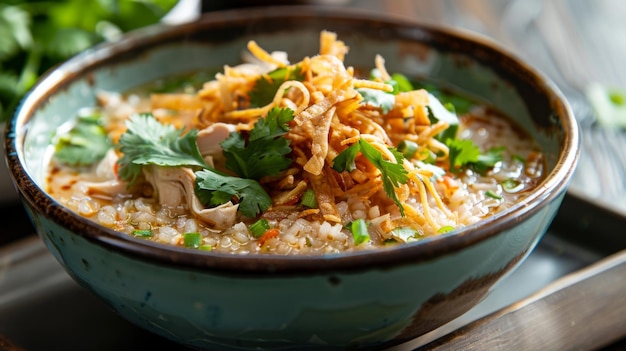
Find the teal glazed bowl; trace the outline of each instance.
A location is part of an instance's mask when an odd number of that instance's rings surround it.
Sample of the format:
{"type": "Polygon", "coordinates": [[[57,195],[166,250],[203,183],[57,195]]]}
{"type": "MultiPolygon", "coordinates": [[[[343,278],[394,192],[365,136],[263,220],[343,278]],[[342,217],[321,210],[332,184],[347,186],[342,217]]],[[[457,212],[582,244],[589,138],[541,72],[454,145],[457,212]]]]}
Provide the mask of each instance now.
{"type": "Polygon", "coordinates": [[[13,181],[41,239],[73,278],[108,304],[115,312],[138,326],[195,349],[232,350],[376,349],[401,344],[437,328],[472,308],[528,256],[549,226],[560,205],[577,162],[579,150],[579,132],[573,114],[555,85],[534,69],[485,38],[453,29],[421,25],[408,19],[337,8],[294,7],[256,8],[210,13],[191,23],[171,27],[155,26],[131,33],[118,42],[100,45],[73,58],[48,73],[25,98],[6,132],[6,157],[13,181]],[[377,251],[311,256],[234,255],[175,248],[139,239],[98,226],[63,207],[43,191],[52,132],[84,106],[95,106],[97,89],[124,91],[162,77],[239,63],[242,50],[251,38],[268,50],[285,50],[295,59],[317,54],[320,30],[332,30],[351,47],[345,63],[357,67],[371,67],[376,54],[382,54],[389,70],[447,85],[488,101],[522,125],[538,142],[545,152],[547,177],[532,194],[509,209],[479,223],[429,239],[377,251]]]}

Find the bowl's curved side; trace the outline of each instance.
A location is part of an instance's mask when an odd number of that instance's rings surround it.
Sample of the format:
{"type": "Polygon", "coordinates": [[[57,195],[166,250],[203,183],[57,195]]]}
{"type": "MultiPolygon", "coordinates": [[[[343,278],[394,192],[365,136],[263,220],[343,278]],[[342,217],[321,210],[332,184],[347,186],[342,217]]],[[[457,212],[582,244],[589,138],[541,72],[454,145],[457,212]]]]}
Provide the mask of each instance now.
{"type": "Polygon", "coordinates": [[[315,275],[303,274],[269,276],[217,274],[195,271],[138,260],[106,248],[69,231],[35,209],[29,209],[38,228],[46,228],[39,232],[46,245],[77,282],[101,298],[121,316],[147,330],[195,348],[211,350],[277,350],[335,349],[358,348],[369,349],[387,347],[408,341],[440,326],[461,315],[482,300],[496,282],[515,268],[531,251],[539,239],[535,232],[545,230],[558,206],[556,202],[541,210],[519,226],[460,251],[428,261],[391,268],[367,267],[358,272],[327,272],[315,275]]]}

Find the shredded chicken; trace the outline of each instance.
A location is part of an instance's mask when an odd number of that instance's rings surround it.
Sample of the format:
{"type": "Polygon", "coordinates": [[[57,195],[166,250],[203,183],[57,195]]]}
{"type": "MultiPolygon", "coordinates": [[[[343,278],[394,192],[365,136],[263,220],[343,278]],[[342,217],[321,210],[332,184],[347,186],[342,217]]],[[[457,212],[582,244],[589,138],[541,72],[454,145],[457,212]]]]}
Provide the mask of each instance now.
{"type": "Polygon", "coordinates": [[[238,205],[228,202],[219,206],[210,208],[205,208],[194,194],[194,188],[195,174],[190,169],[186,168],[148,166],[143,169],[146,180],[155,190],[156,196],[162,206],[169,207],[175,207],[181,204],[186,203],[195,217],[207,224],[210,228],[221,230],[229,228],[235,224],[238,205]]]}

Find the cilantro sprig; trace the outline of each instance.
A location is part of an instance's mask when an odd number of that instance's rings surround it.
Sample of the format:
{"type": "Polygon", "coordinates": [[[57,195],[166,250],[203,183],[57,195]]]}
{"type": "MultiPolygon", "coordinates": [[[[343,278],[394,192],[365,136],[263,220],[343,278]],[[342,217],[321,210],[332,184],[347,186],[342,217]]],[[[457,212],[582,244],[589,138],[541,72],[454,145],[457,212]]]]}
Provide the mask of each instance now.
{"type": "Polygon", "coordinates": [[[503,160],[503,154],[506,149],[505,147],[493,147],[483,153],[473,141],[468,139],[447,139],[446,144],[449,148],[449,168],[451,172],[456,173],[466,168],[470,168],[479,173],[484,174],[490,169],[494,167],[497,163],[503,160]]]}
{"type": "Polygon", "coordinates": [[[120,166],[119,174],[122,179],[132,184],[140,174],[143,166],[150,165],[169,167],[196,167],[195,194],[205,206],[217,206],[233,200],[239,203],[239,212],[248,217],[254,217],[271,207],[271,198],[256,179],[268,175],[273,175],[281,171],[292,162],[285,155],[291,151],[288,140],[282,136],[289,130],[288,124],[293,118],[293,112],[289,109],[277,109],[271,109],[266,117],[258,120],[250,132],[247,142],[241,133],[233,133],[222,143],[227,167],[241,177],[231,176],[209,167],[203,159],[197,144],[197,129],[185,130],[162,124],[150,113],[132,115],[127,122],[127,131],[120,137],[119,148],[123,155],[118,162],[120,166]]]}
{"type": "Polygon", "coordinates": [[[256,180],[234,177],[222,174],[213,170],[205,169],[196,172],[196,195],[202,204],[210,206],[217,206],[232,200],[234,198],[238,201],[239,205],[238,211],[248,217],[254,217],[260,213],[268,209],[272,203],[271,199],[261,185],[256,180]]]}
{"type": "Polygon", "coordinates": [[[75,125],[71,128],[69,132],[59,136],[55,145],[55,152],[54,157],[60,162],[72,166],[88,166],[98,161],[104,157],[108,150],[112,149],[112,144],[107,135],[106,131],[102,125],[98,114],[89,114],[91,115],[79,116],[75,125]]]}
{"type": "Polygon", "coordinates": [[[381,172],[384,191],[394,202],[398,207],[402,216],[404,216],[404,209],[395,192],[395,189],[408,181],[408,172],[403,165],[404,156],[394,148],[389,148],[394,156],[396,162],[391,162],[383,159],[382,154],[368,142],[361,138],[358,142],[353,144],[334,158],[332,168],[339,172],[348,171],[353,171],[356,167],[355,160],[359,152],[381,172]]]}
{"type": "Polygon", "coordinates": [[[203,168],[208,168],[197,146],[197,129],[192,129],[185,133],[183,129],[177,130],[173,125],[165,125],[156,120],[151,113],[142,113],[132,115],[127,122],[127,130],[119,139],[119,150],[124,154],[118,162],[120,166],[119,174],[122,179],[132,184],[140,174],[142,166],[148,165],[169,166],[193,166],[203,168]]]}
{"type": "MultiPolygon", "coordinates": [[[[365,88],[360,88],[356,89],[363,99],[362,103],[368,105],[375,107],[380,108],[382,113],[385,114],[392,110],[395,104],[395,95],[401,92],[405,92],[413,90],[410,80],[405,76],[399,73],[393,73],[390,80],[385,81],[385,83],[390,85],[394,88],[392,92],[387,92],[375,89],[365,88]]],[[[370,80],[381,80],[381,72],[377,69],[372,69],[370,72],[370,80]]]]}
{"type": "Polygon", "coordinates": [[[395,102],[395,96],[391,93],[375,89],[367,88],[359,88],[355,89],[361,96],[363,99],[362,104],[369,105],[375,107],[380,108],[383,114],[387,113],[393,109],[395,102]]]}
{"type": "Polygon", "coordinates": [[[447,139],[446,144],[449,149],[448,159],[449,161],[449,170],[452,172],[459,172],[462,168],[471,163],[477,162],[480,154],[480,149],[474,144],[472,140],[466,139],[447,139]]]}
{"type": "Polygon", "coordinates": [[[258,180],[262,177],[279,173],[288,167],[292,163],[291,159],[284,156],[291,152],[290,141],[283,137],[289,130],[288,124],[293,118],[293,111],[288,108],[278,108],[274,107],[268,113],[266,117],[258,120],[251,131],[247,142],[241,133],[233,132],[221,144],[226,160],[226,167],[243,178],[258,180]]]}

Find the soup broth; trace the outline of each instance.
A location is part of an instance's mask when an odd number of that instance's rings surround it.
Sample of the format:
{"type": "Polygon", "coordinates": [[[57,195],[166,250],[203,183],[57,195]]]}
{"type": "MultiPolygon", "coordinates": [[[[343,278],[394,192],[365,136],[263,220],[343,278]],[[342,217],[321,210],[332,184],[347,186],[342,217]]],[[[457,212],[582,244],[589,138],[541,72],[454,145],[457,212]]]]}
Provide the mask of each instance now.
{"type": "Polygon", "coordinates": [[[375,57],[372,71],[362,74],[342,63],[349,48],[331,32],[320,33],[320,54],[291,64],[284,52],[267,53],[252,40],[248,46],[251,56],[242,64],[227,67],[198,84],[199,74],[189,78],[175,92],[164,81],[125,92],[100,92],[98,105],[79,112],[76,122],[58,129],[47,181],[48,193],[71,210],[106,227],[145,240],[202,250],[236,253],[299,254],[324,254],[389,247],[460,229],[510,207],[534,189],[544,178],[544,161],[538,145],[504,115],[484,103],[456,94],[444,94],[432,87],[421,87],[400,74],[387,72],[383,57],[375,57]]]}

